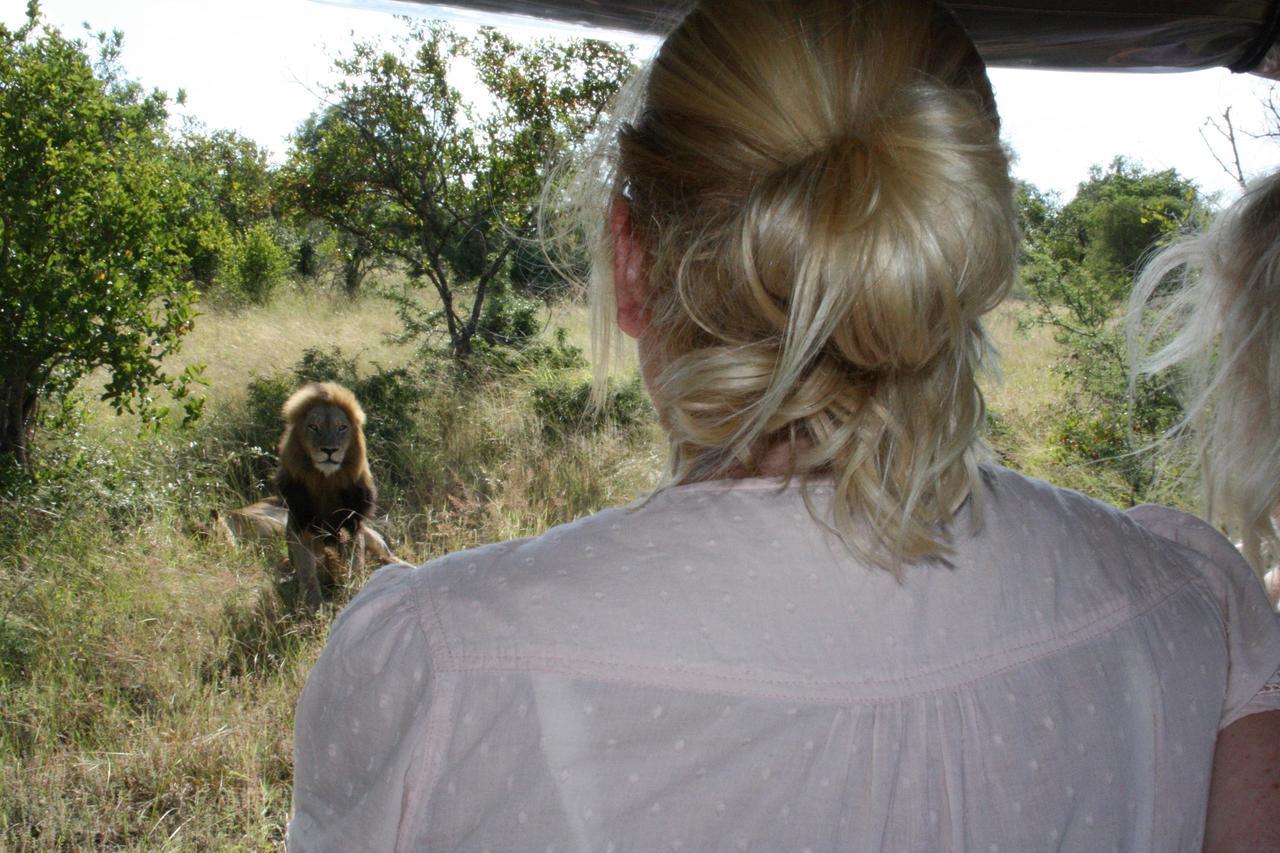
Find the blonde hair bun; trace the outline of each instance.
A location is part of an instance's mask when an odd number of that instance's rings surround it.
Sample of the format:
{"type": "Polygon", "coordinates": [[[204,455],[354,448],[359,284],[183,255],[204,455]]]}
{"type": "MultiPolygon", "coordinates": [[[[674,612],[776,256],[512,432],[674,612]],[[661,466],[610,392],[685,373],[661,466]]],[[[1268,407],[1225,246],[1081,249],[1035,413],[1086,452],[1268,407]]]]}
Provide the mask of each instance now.
{"type": "MultiPolygon", "coordinates": [[[[835,526],[855,552],[887,568],[946,549],[939,531],[975,486],[984,409],[975,378],[987,349],[979,318],[1002,300],[1013,280],[1017,241],[1013,191],[989,82],[978,53],[950,14],[926,0],[820,0],[741,3],[703,1],[667,38],[636,93],[639,103],[619,134],[611,187],[629,201],[634,230],[648,250],[649,347],[663,370],[653,394],[672,446],[671,478],[674,482],[757,472],[764,454],[783,440],[792,445],[795,475],[835,477],[835,526]]],[[[601,350],[607,350],[613,309],[608,233],[601,233],[596,289],[601,350]]]]}

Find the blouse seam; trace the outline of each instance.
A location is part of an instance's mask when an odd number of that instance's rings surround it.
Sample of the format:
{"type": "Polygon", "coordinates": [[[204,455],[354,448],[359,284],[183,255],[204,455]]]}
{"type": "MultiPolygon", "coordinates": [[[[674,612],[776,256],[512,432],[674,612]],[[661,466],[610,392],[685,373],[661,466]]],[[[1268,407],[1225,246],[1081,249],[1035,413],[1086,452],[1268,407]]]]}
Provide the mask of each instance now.
{"type": "Polygon", "coordinates": [[[452,665],[456,658],[436,602],[428,587],[424,583],[412,591],[417,593],[411,596],[415,610],[418,616],[419,628],[422,632],[432,659],[440,652],[439,646],[443,645],[444,658],[452,665]],[[426,600],[427,608],[423,608],[418,597],[419,593],[426,600]]]}
{"type": "MultiPolygon", "coordinates": [[[[417,588],[411,584],[409,597],[417,618],[417,626],[425,641],[428,654],[430,708],[427,712],[424,736],[426,747],[422,769],[416,781],[423,793],[425,803],[431,800],[430,792],[438,781],[445,762],[445,753],[453,726],[443,727],[437,725],[437,713],[433,713],[434,709],[441,709],[438,713],[453,718],[455,701],[454,686],[441,674],[458,672],[453,665],[455,657],[434,598],[425,586],[417,588]],[[436,666],[437,659],[440,655],[441,644],[448,666],[436,666]],[[426,609],[422,605],[418,593],[426,598],[426,609]],[[444,732],[443,737],[437,737],[437,732],[444,732]]],[[[452,849],[452,843],[446,843],[443,849],[452,849]]],[[[395,848],[401,850],[399,837],[395,848]]],[[[445,840],[451,842],[446,830],[445,840]]]]}
{"type": "Polygon", "coordinates": [[[691,677],[700,677],[731,684],[822,689],[860,687],[866,689],[919,681],[965,668],[979,668],[984,661],[1008,659],[1009,663],[997,664],[968,679],[895,695],[877,697],[855,696],[835,697],[793,693],[756,694],[766,698],[793,699],[834,704],[878,704],[945,691],[997,676],[1097,638],[1102,630],[1119,628],[1147,614],[1197,582],[1199,578],[1190,578],[1148,602],[1137,604],[1125,602],[1097,618],[1055,636],[1034,641],[996,653],[898,677],[864,681],[849,679],[789,679],[711,672],[699,666],[676,667],[561,654],[496,653],[452,654],[453,672],[533,671],[566,675],[572,677],[597,678],[639,686],[673,687],[646,679],[635,671],[684,677],[691,682],[678,687],[716,695],[737,695],[730,692],[692,683],[691,677]],[[596,668],[594,673],[574,671],[573,665],[596,668]],[[1049,643],[1053,646],[1037,653],[1019,655],[1049,643]]]}

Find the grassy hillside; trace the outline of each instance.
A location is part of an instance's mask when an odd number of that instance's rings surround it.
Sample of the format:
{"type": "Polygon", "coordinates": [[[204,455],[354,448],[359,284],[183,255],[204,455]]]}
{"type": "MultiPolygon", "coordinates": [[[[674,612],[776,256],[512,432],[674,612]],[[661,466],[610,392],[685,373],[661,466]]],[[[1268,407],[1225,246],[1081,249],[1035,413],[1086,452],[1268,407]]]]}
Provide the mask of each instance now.
{"type": "MultiPolygon", "coordinates": [[[[373,465],[382,482],[385,517],[378,522],[402,557],[415,562],[485,541],[529,534],[641,493],[653,482],[661,464],[661,442],[645,409],[629,409],[620,425],[586,428],[555,414],[575,405],[585,373],[542,369],[472,388],[439,371],[423,372],[413,349],[385,342],[397,325],[387,303],[285,294],[266,307],[233,311],[207,309],[181,356],[185,361],[207,363],[209,414],[193,428],[138,434],[136,423],[100,410],[88,383],[84,405],[47,414],[38,447],[49,474],[0,505],[0,849],[268,849],[281,843],[290,799],[292,709],[335,611],[303,618],[281,603],[279,581],[287,567],[282,549],[234,548],[202,533],[212,509],[239,506],[265,490],[279,396],[298,379],[291,371],[308,349],[341,346],[355,375],[366,378],[409,367],[387,387],[400,390],[392,415],[369,406],[373,465]]],[[[1015,306],[1001,310],[992,327],[1005,357],[1005,385],[989,388],[996,444],[1010,465],[1106,495],[1111,487],[1104,471],[1065,460],[1054,444],[1053,427],[1062,390],[1049,370],[1054,348],[1043,332],[1019,334],[1015,306]]],[[[575,341],[583,336],[582,312],[565,308],[556,317],[575,341]]]]}

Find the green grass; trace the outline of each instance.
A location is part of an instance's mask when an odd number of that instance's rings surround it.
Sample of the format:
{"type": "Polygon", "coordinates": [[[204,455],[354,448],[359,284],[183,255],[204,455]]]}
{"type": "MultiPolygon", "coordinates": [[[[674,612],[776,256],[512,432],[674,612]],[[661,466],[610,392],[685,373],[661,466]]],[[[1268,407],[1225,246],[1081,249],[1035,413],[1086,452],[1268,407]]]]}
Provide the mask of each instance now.
{"type": "MultiPolygon", "coordinates": [[[[252,378],[286,375],[307,348],[341,345],[363,374],[419,362],[412,348],[386,342],[398,325],[386,302],[284,292],[266,307],[206,310],[176,364],[207,362],[209,413],[196,427],[139,434],[136,421],[111,415],[93,400],[94,381],[85,383],[85,407],[41,429],[37,448],[48,472],[38,485],[0,505],[0,849],[271,849],[280,846],[290,804],[292,708],[337,606],[305,618],[282,604],[283,548],[233,548],[202,533],[211,509],[235,507],[260,495],[270,466],[269,448],[246,450],[250,438],[270,445],[275,411],[254,411],[247,391],[252,378]]],[[[418,376],[410,427],[370,451],[383,483],[384,529],[400,557],[417,562],[483,542],[527,535],[640,494],[653,483],[661,464],[662,444],[650,417],[634,429],[548,429],[534,413],[534,394],[547,377],[535,373],[472,389],[441,375],[418,376]]],[[[1067,460],[1052,442],[1063,389],[1050,370],[1055,346],[1042,329],[1026,336],[1016,330],[1016,304],[1000,309],[991,327],[1004,355],[1005,384],[986,389],[996,422],[995,444],[1010,464],[1064,484],[1107,494],[1107,472],[1067,460]]],[[[551,315],[576,344],[585,345],[584,310],[563,304],[551,315]]],[[[559,377],[569,396],[585,372],[559,377]]]]}

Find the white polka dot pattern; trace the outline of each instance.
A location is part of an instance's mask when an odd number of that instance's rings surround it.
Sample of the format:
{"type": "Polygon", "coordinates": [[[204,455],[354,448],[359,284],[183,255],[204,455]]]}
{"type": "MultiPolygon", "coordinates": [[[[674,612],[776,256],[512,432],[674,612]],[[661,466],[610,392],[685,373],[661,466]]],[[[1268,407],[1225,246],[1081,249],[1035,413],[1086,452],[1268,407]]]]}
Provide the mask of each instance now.
{"type": "Polygon", "coordinates": [[[300,702],[297,719],[295,805],[288,841],[293,850],[359,849],[621,851],[702,850],[1198,850],[1214,740],[1220,727],[1250,712],[1280,708],[1280,628],[1247,567],[1211,528],[1180,513],[1146,506],[1125,514],[1000,469],[990,470],[986,523],[976,534],[962,517],[953,533],[953,564],[912,566],[903,580],[857,565],[807,512],[800,488],[769,481],[703,484],[672,489],[635,509],[607,511],[532,539],[481,548],[415,568],[380,569],[337,622],[300,702]]]}

